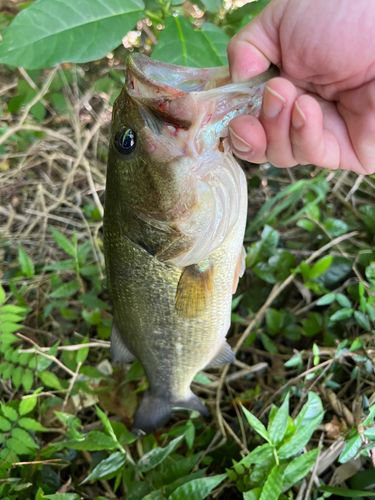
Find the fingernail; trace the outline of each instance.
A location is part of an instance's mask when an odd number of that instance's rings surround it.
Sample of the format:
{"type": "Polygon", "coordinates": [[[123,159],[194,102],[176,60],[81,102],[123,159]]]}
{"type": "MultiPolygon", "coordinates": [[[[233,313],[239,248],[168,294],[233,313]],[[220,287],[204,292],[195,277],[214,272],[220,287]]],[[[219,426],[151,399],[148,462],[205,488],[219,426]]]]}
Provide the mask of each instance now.
{"type": "Polygon", "coordinates": [[[229,134],[231,142],[235,150],[242,153],[249,153],[252,151],[253,147],[241,138],[229,127],[229,134]]]}
{"type": "Polygon", "coordinates": [[[271,119],[276,117],[281,111],[285,105],[286,101],[283,97],[273,90],[266,85],[263,98],[263,114],[266,118],[271,119]]]}
{"type": "Polygon", "coordinates": [[[299,106],[297,101],[295,101],[295,102],[292,114],[292,124],[294,128],[298,129],[302,127],[306,122],[306,118],[303,112],[299,106]]]}

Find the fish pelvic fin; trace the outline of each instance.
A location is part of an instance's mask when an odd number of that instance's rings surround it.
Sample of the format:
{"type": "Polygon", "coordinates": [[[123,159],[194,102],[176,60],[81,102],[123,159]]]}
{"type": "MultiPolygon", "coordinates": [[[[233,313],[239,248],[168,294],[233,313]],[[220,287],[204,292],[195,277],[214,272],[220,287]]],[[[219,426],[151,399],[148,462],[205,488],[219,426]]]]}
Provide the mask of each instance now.
{"type": "Polygon", "coordinates": [[[233,295],[236,291],[238,286],[239,278],[242,277],[245,271],[246,267],[246,252],[244,247],[242,247],[240,255],[236,266],[233,284],[232,291],[233,295]]]}
{"type": "Polygon", "coordinates": [[[126,363],[130,363],[136,359],[134,355],[133,355],[125,344],[114,322],[112,324],[111,335],[110,340],[111,338],[111,355],[113,362],[126,363]]]}
{"type": "Polygon", "coordinates": [[[230,363],[233,363],[236,359],[236,358],[231,348],[227,342],[225,341],[224,343],[218,352],[209,363],[205,368],[218,366],[230,363]]]}
{"type": "Polygon", "coordinates": [[[210,414],[207,408],[202,403],[196,395],[191,392],[190,396],[186,399],[173,402],[160,396],[153,394],[149,391],[146,391],[141,402],[134,419],[133,427],[131,432],[136,435],[140,436],[154,432],[161,428],[167,423],[171,416],[173,411],[179,409],[194,410],[200,412],[204,417],[208,417],[210,414]]]}
{"type": "Polygon", "coordinates": [[[185,267],[180,277],[176,292],[175,303],[176,310],[179,315],[185,317],[195,317],[205,309],[211,300],[212,290],[213,267],[211,263],[207,262],[208,263],[193,264],[185,267]]]}

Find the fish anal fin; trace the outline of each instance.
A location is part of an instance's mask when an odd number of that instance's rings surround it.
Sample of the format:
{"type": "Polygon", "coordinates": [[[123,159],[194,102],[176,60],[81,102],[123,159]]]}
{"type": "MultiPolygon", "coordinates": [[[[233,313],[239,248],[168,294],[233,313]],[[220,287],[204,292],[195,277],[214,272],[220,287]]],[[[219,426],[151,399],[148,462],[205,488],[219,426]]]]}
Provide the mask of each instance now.
{"type": "Polygon", "coordinates": [[[231,348],[227,342],[225,341],[218,352],[205,368],[212,367],[213,367],[230,363],[233,363],[236,359],[234,354],[231,348]]]}
{"type": "Polygon", "coordinates": [[[126,363],[130,363],[136,359],[134,355],[133,355],[125,344],[114,322],[113,321],[111,332],[111,354],[113,362],[126,363]]]}
{"type": "Polygon", "coordinates": [[[210,302],[212,293],[212,288],[213,268],[212,264],[208,263],[206,264],[195,264],[185,267],[180,277],[176,292],[175,305],[177,313],[181,316],[188,317],[194,317],[201,313],[207,306],[210,302]]]}
{"type": "Polygon", "coordinates": [[[233,295],[236,291],[238,286],[239,278],[242,277],[245,271],[246,267],[246,252],[244,247],[242,247],[241,252],[238,259],[235,271],[234,279],[233,281],[232,293],[233,295]]]}

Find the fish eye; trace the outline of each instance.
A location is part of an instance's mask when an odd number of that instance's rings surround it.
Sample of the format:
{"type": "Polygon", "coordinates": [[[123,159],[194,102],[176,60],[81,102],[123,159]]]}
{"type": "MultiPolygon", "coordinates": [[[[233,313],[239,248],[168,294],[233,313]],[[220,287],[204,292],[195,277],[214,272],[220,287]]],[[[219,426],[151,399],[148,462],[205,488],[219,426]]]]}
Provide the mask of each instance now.
{"type": "Polygon", "coordinates": [[[129,128],[125,128],[127,129],[120,130],[115,136],[114,140],[114,144],[116,148],[119,153],[128,155],[132,152],[135,147],[136,143],[136,135],[134,131],[129,128]]]}

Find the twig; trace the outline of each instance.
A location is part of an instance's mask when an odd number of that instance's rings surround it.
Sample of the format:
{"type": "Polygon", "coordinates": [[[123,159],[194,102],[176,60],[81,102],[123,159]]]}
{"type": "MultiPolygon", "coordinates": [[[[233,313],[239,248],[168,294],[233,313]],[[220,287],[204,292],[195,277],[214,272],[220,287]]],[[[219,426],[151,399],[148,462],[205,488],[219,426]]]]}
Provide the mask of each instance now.
{"type": "Polygon", "coordinates": [[[66,393],[62,407],[62,411],[64,411],[70,395],[73,388],[75,382],[79,374],[79,371],[81,367],[82,363],[81,361],[79,362],[78,362],[76,370],[74,376],[71,378],[67,393],[66,393]]]}

